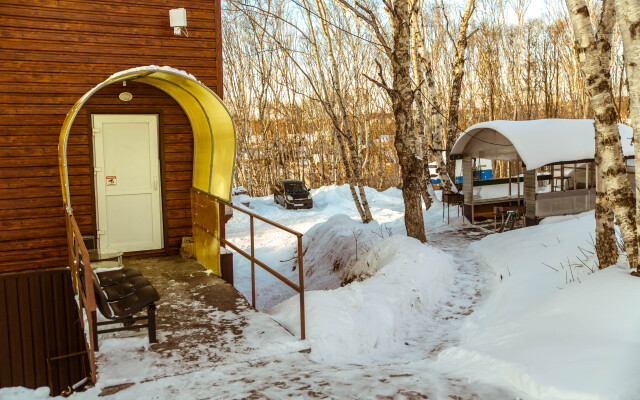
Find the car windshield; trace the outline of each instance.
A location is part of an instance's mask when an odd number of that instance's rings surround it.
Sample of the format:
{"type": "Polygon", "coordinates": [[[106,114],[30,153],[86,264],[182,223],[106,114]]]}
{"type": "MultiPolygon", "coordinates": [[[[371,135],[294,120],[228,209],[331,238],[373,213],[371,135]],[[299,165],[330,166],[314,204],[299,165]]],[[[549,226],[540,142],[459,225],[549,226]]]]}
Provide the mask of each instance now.
{"type": "Polygon", "coordinates": [[[299,182],[297,183],[286,183],[285,186],[285,192],[288,193],[295,194],[300,193],[304,193],[308,192],[308,190],[303,183],[299,182]]]}

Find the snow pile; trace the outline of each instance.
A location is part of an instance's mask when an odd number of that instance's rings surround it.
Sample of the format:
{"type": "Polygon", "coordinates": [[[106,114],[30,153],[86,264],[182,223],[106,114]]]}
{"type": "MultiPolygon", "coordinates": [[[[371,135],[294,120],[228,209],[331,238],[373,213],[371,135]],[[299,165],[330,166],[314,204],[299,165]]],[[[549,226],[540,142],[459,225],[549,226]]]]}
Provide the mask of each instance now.
{"type": "MultiPolygon", "coordinates": [[[[403,206],[401,191],[395,188],[380,192],[369,187],[365,189],[375,222],[365,225],[359,222],[359,217],[348,185],[337,186],[333,185],[310,190],[314,203],[313,209],[301,209],[287,210],[273,201],[273,196],[255,197],[251,198],[250,211],[304,234],[303,239],[305,243],[312,234],[311,228],[320,229],[317,225],[324,223],[337,214],[348,215],[351,220],[339,219],[347,225],[341,225],[344,231],[337,234],[338,226],[329,234],[323,235],[322,241],[316,240],[307,251],[304,262],[305,270],[312,265],[313,270],[305,276],[305,289],[336,288],[341,284],[340,273],[331,273],[334,261],[345,262],[355,255],[355,239],[352,234],[362,231],[358,240],[358,255],[370,248],[381,232],[385,237],[404,233],[403,206]],[[331,251],[336,246],[345,248],[343,253],[334,254],[331,263],[324,263],[324,257],[317,256],[319,246],[331,251]],[[351,244],[338,241],[326,242],[332,234],[338,235],[351,244]],[[318,258],[307,260],[308,256],[318,258]],[[322,267],[315,266],[322,263],[322,267]],[[378,232],[375,236],[372,231],[378,232]]],[[[258,220],[254,220],[255,254],[258,259],[293,282],[298,283],[298,270],[293,263],[297,261],[297,244],[295,236],[258,220]]],[[[256,308],[262,311],[267,310],[297,293],[261,268],[256,267],[256,308]]],[[[249,217],[245,214],[236,211],[226,227],[227,239],[250,254],[249,225],[249,217]]],[[[252,294],[250,262],[242,256],[234,255],[234,286],[249,300],[252,294]]],[[[324,229],[332,229],[327,225],[324,229]]]]}
{"type": "Polygon", "coordinates": [[[232,195],[232,203],[237,206],[241,205],[245,207],[250,207],[251,198],[249,195],[245,194],[240,194],[236,195],[232,195]]]}
{"type": "Polygon", "coordinates": [[[46,399],[50,398],[50,391],[49,387],[42,387],[35,389],[28,389],[24,387],[5,387],[0,389],[0,399],[14,399],[18,400],[31,399],[35,400],[38,399],[46,399]]]}
{"type": "MultiPolygon", "coordinates": [[[[433,317],[438,301],[446,296],[454,278],[455,270],[450,256],[430,246],[408,237],[400,235],[382,239],[354,265],[353,270],[360,273],[367,269],[375,271],[370,278],[360,282],[356,281],[337,289],[326,291],[310,291],[305,293],[306,335],[312,350],[310,356],[313,360],[336,365],[349,363],[354,364],[364,364],[379,361],[387,361],[406,345],[406,340],[427,324],[433,317]]],[[[299,298],[296,296],[272,308],[269,312],[276,320],[296,335],[300,335],[299,308],[299,298]]]]}
{"type": "Polygon", "coordinates": [[[242,186],[236,186],[238,187],[233,187],[231,193],[233,195],[247,194],[249,192],[242,186]]]}
{"type": "MultiPolygon", "coordinates": [[[[306,290],[319,290],[334,289],[340,286],[345,268],[351,265],[361,254],[365,252],[375,243],[389,234],[375,221],[365,224],[355,220],[344,214],[337,214],[325,222],[318,223],[306,232],[302,242],[306,290]]],[[[294,252],[294,269],[297,269],[297,248],[294,252]]]]}
{"type": "MultiPolygon", "coordinates": [[[[369,187],[365,187],[365,191],[370,209],[374,220],[384,226],[385,236],[389,236],[397,234],[406,234],[406,229],[404,223],[404,204],[402,196],[402,191],[393,187],[383,191],[378,191],[369,187]]],[[[314,208],[318,213],[323,215],[326,220],[332,216],[338,214],[345,214],[355,219],[359,217],[348,185],[340,186],[327,186],[312,190],[312,194],[314,201],[314,208]]],[[[434,213],[437,208],[441,211],[436,204],[429,211],[434,213]]]]}
{"type": "MultiPolygon", "coordinates": [[[[319,188],[311,191],[314,202],[314,208],[321,210],[330,215],[347,213],[351,215],[357,213],[349,186],[347,185],[337,186],[333,185],[319,188]]],[[[403,206],[402,195],[401,191],[396,188],[390,188],[381,192],[369,187],[365,187],[365,192],[369,205],[373,212],[378,211],[382,211],[383,215],[376,213],[375,219],[379,221],[386,215],[385,210],[388,211],[399,206],[403,206]]]]}
{"type": "Polygon", "coordinates": [[[461,344],[441,352],[437,364],[443,371],[490,383],[509,384],[537,399],[640,399],[640,384],[635,377],[640,357],[640,307],[640,279],[630,276],[628,267],[622,264],[598,271],[589,244],[595,228],[593,211],[568,220],[557,219],[551,223],[487,237],[471,246],[472,252],[495,272],[495,287],[493,293],[466,322],[461,333],[461,344]]]}

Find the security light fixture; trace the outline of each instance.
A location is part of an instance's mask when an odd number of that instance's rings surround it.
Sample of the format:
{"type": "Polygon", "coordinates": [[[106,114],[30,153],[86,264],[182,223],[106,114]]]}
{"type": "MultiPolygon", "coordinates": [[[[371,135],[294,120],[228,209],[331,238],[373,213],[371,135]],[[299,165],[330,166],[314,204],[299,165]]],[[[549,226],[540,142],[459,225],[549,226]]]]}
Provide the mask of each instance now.
{"type": "Polygon", "coordinates": [[[188,31],[186,30],[187,24],[186,8],[179,8],[177,9],[171,9],[169,12],[170,22],[170,26],[174,28],[174,35],[181,35],[183,30],[185,34],[188,38],[188,31]]]}

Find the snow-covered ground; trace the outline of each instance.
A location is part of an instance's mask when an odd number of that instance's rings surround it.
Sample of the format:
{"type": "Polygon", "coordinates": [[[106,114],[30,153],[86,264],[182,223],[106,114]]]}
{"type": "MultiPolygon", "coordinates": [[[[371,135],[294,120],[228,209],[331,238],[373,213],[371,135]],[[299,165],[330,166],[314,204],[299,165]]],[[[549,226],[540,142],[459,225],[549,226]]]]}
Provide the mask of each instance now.
{"type": "Polygon", "coordinates": [[[487,237],[470,247],[478,258],[494,272],[493,288],[480,308],[463,323],[460,343],[439,354],[437,364],[443,370],[487,382],[506,383],[540,399],[640,399],[640,382],[633,378],[640,364],[640,280],[631,276],[622,256],[619,264],[599,271],[593,251],[593,234],[595,227],[593,211],[572,218],[560,217],[549,218],[542,225],[487,237]]]}
{"type": "MultiPolygon", "coordinates": [[[[491,399],[640,399],[640,383],[634,377],[640,365],[640,280],[631,276],[622,256],[620,264],[598,272],[591,242],[594,229],[593,213],[548,219],[538,226],[497,234],[452,219],[450,226],[443,222],[440,202],[424,213],[428,244],[406,237],[401,191],[393,188],[383,192],[366,189],[375,222],[367,225],[360,223],[347,186],[313,189],[314,208],[310,210],[285,210],[268,197],[251,199],[251,211],[306,234],[303,241],[307,340],[302,342],[277,332],[273,319],[299,336],[299,301],[294,291],[256,266],[256,306],[269,315],[242,312],[242,318],[268,334],[274,344],[266,346],[262,334],[241,334],[237,355],[231,347],[228,356],[206,367],[149,381],[141,379],[132,387],[115,394],[114,398],[276,398],[289,397],[370,398],[491,399]]],[[[255,220],[255,256],[294,282],[298,279],[296,237],[255,220]]],[[[246,251],[250,249],[248,216],[236,213],[227,226],[227,237],[246,251]]],[[[234,285],[251,300],[251,265],[237,254],[234,258],[234,285]]],[[[0,398],[37,398],[40,392],[18,389],[1,389],[0,398]]],[[[96,396],[96,390],[73,395],[80,398],[96,396]]]]}
{"type": "MultiPolygon", "coordinates": [[[[405,237],[401,192],[394,188],[384,192],[366,191],[377,223],[368,225],[360,224],[348,188],[344,186],[313,190],[314,209],[289,212],[273,204],[270,197],[253,199],[251,208],[261,214],[306,233],[305,240],[318,239],[305,254],[307,289],[323,289],[306,293],[307,333],[312,350],[310,358],[328,364],[402,362],[435,357],[436,368],[461,378],[516,389],[534,398],[551,399],[623,399],[640,398],[640,383],[633,382],[632,375],[640,365],[640,299],[639,281],[630,276],[623,256],[618,265],[599,272],[593,251],[594,220],[592,211],[576,216],[548,218],[539,226],[488,236],[470,245],[474,235],[485,236],[482,232],[456,222],[451,227],[443,223],[439,202],[424,215],[430,244],[423,245],[405,237]],[[368,263],[378,270],[368,279],[337,288],[345,273],[318,273],[309,263],[324,272],[336,265],[350,264],[344,259],[350,259],[354,270],[368,263]],[[474,307],[481,293],[481,306],[474,307]]],[[[259,279],[257,306],[295,333],[299,335],[299,303],[296,296],[284,301],[292,293],[277,280],[259,279]]],[[[273,237],[273,231],[267,230],[255,239],[268,265],[280,265],[279,271],[295,282],[298,272],[284,266],[292,264],[294,241],[292,237],[287,251],[279,251],[281,242],[273,237]]],[[[245,295],[250,294],[249,269],[239,261],[236,270],[236,284],[245,295]]],[[[232,224],[239,233],[243,222],[239,217],[232,224]]],[[[241,242],[244,236],[234,235],[241,242]]]]}

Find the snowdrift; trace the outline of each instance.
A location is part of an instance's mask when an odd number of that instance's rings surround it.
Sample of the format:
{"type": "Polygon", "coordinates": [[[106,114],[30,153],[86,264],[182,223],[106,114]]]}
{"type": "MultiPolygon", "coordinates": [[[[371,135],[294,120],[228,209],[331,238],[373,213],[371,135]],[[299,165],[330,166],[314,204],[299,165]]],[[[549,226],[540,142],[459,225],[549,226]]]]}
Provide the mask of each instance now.
{"type": "MultiPolygon", "coordinates": [[[[355,220],[344,214],[338,214],[321,223],[315,225],[303,236],[303,256],[305,275],[305,290],[321,290],[334,289],[342,285],[342,276],[347,268],[372,246],[388,234],[381,225],[375,221],[365,224],[355,220]]],[[[295,270],[297,267],[297,248],[293,256],[295,270]]]]}
{"type": "MultiPolygon", "coordinates": [[[[313,360],[333,364],[357,364],[388,360],[399,347],[405,346],[405,338],[411,335],[412,331],[420,328],[433,313],[437,302],[448,293],[447,287],[452,283],[455,272],[450,255],[409,237],[399,235],[382,239],[355,263],[352,269],[359,276],[372,275],[363,281],[355,281],[341,288],[325,291],[310,291],[305,293],[306,333],[312,350],[310,356],[313,360]]],[[[299,336],[299,298],[295,296],[272,308],[269,312],[273,318],[295,334],[299,336]]]]}
{"type": "Polygon", "coordinates": [[[493,293],[466,322],[461,333],[461,345],[443,351],[438,358],[438,366],[446,371],[473,379],[499,384],[508,384],[538,399],[640,399],[640,384],[635,377],[640,361],[640,279],[632,277],[623,256],[619,264],[598,272],[590,244],[595,227],[593,211],[568,219],[558,218],[546,224],[487,237],[471,245],[471,249],[495,274],[493,293]]]}

